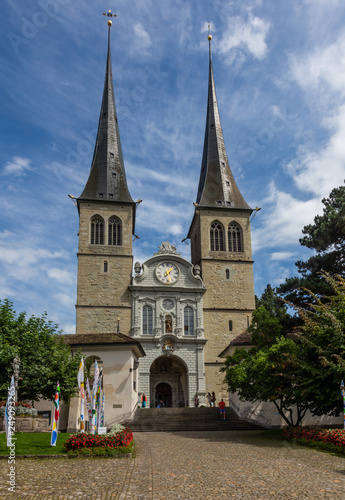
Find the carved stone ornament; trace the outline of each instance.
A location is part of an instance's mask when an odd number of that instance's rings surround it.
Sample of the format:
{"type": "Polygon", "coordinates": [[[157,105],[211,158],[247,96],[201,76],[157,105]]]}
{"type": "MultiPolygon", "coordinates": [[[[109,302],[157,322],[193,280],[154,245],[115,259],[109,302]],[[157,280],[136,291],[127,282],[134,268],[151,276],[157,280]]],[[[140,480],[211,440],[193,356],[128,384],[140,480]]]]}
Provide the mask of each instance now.
{"type": "Polygon", "coordinates": [[[180,255],[177,251],[176,246],[172,245],[167,241],[164,241],[159,247],[159,251],[155,253],[154,254],[154,255],[169,254],[180,255]]]}

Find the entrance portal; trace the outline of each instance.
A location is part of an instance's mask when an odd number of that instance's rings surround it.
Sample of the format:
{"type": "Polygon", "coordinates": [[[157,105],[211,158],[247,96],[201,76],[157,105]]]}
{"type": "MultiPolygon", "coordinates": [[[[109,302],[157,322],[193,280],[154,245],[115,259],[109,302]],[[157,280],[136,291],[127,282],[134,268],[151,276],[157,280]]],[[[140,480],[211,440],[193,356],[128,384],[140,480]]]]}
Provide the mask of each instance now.
{"type": "Polygon", "coordinates": [[[161,402],[163,402],[164,407],[171,407],[172,405],[172,389],[170,385],[166,383],[161,383],[157,385],[155,392],[155,399],[158,403],[160,407],[161,406],[161,402]]]}
{"type": "Polygon", "coordinates": [[[171,355],[169,356],[161,356],[152,363],[150,370],[150,400],[156,407],[162,399],[164,406],[169,407],[188,406],[188,387],[187,368],[184,362],[176,356],[171,355]]]}

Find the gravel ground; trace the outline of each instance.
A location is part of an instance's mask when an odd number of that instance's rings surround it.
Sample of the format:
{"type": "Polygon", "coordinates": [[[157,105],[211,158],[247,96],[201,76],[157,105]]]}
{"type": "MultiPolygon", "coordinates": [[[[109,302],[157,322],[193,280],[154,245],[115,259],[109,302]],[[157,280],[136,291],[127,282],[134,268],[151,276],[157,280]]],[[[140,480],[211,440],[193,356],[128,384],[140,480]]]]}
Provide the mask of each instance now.
{"type": "Polygon", "coordinates": [[[16,493],[8,492],[9,465],[6,460],[0,460],[0,498],[47,499],[153,499],[236,499],[345,499],[345,458],[266,438],[262,431],[221,432],[136,433],[137,452],[135,459],[103,459],[99,458],[75,459],[16,459],[16,493]]]}

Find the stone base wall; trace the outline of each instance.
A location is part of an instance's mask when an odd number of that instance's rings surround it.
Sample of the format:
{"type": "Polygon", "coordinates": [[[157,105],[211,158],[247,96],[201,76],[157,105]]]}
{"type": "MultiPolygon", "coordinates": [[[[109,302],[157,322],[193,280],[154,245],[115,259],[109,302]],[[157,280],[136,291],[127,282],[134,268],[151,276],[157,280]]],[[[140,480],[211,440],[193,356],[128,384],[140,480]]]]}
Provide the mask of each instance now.
{"type": "MultiPolygon", "coordinates": [[[[49,420],[45,418],[25,417],[19,417],[15,416],[15,432],[48,432],[49,420]]],[[[0,417],[0,431],[5,431],[5,426],[4,417],[0,417]]]]}

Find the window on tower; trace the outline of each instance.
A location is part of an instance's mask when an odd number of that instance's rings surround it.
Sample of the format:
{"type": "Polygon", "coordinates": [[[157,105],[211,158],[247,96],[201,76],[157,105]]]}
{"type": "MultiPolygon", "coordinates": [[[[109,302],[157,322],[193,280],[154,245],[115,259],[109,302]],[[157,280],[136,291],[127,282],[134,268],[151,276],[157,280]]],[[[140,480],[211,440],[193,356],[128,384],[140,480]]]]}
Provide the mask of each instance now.
{"type": "Polygon", "coordinates": [[[216,221],[211,224],[210,233],[210,241],[211,251],[224,251],[224,235],[223,228],[219,222],[216,221]]]}
{"type": "Polygon", "coordinates": [[[241,227],[235,222],[231,222],[228,227],[228,243],[229,251],[232,252],[243,252],[243,247],[242,234],[241,227]]]}
{"type": "Polygon", "coordinates": [[[194,335],[194,312],[192,308],[188,306],[184,308],[184,335],[194,335]]]}
{"type": "Polygon", "coordinates": [[[121,239],[121,221],[118,217],[114,216],[109,219],[108,230],[108,244],[111,245],[115,245],[119,246],[122,244],[121,239]]]}
{"type": "Polygon", "coordinates": [[[90,241],[91,244],[104,244],[104,222],[102,217],[98,215],[94,215],[91,220],[90,241]]]}
{"type": "Polygon", "coordinates": [[[152,335],[153,332],[152,327],[152,320],[153,314],[152,307],[146,304],[143,308],[143,327],[142,331],[144,335],[152,335]]]}

